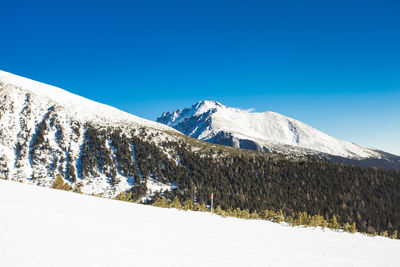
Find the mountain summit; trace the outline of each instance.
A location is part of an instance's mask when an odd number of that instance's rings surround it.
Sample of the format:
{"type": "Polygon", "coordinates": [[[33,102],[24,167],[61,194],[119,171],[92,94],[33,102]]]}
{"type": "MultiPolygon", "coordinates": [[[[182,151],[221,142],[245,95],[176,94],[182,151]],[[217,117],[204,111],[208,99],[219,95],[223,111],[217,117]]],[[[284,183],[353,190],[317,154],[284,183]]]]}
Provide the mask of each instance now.
{"type": "Polygon", "coordinates": [[[297,120],[285,116],[277,113],[268,111],[264,112],[252,112],[236,108],[228,107],[216,101],[200,101],[190,108],[164,113],[156,121],[172,127],[188,136],[213,143],[235,147],[264,151],[274,151],[286,153],[316,154],[321,153],[342,157],[354,159],[381,158],[382,154],[378,151],[337,139],[297,120]]]}

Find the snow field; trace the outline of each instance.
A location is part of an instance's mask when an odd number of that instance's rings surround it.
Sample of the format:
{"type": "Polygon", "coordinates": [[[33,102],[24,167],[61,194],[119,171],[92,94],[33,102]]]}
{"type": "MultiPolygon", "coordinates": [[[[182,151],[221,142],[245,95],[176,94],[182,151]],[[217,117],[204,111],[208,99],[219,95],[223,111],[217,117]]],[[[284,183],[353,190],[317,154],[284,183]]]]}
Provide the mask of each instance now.
{"type": "Polygon", "coordinates": [[[312,228],[293,227],[260,220],[247,220],[232,218],[223,218],[213,214],[152,207],[73,193],[3,180],[0,181],[0,266],[6,266],[175,266],[399,266],[400,241],[381,237],[370,237],[359,234],[352,234],[312,228]]]}

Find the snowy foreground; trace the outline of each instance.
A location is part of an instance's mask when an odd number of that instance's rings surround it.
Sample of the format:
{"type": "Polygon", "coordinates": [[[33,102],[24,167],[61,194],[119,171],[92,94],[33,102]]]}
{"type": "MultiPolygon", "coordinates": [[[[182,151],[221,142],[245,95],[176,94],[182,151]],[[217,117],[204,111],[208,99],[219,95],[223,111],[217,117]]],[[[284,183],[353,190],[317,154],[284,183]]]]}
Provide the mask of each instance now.
{"type": "Polygon", "coordinates": [[[0,180],[0,266],[181,266],[400,266],[400,241],[381,237],[374,237],[309,228],[292,227],[259,220],[246,220],[230,218],[222,218],[216,215],[159,208],[106,199],[8,181],[0,180]]]}

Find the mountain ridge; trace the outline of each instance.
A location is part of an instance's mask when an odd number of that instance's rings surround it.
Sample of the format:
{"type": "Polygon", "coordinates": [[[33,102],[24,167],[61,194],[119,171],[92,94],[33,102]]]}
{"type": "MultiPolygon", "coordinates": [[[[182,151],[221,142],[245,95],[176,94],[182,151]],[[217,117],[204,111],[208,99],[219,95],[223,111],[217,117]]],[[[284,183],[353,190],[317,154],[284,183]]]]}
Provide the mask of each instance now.
{"type": "MultiPolygon", "coordinates": [[[[184,134],[201,140],[219,144],[242,148],[264,151],[268,151],[287,152],[287,149],[282,149],[283,145],[288,145],[298,149],[314,150],[314,154],[323,153],[353,159],[360,159],[373,158],[380,159],[384,156],[375,149],[365,148],[355,144],[337,139],[326,134],[310,126],[299,121],[271,111],[261,112],[251,112],[235,108],[228,107],[216,101],[205,100],[197,102],[189,108],[179,109],[172,112],[164,112],[157,120],[157,122],[163,123],[176,129],[184,134]]],[[[302,151],[310,155],[310,151],[302,151]]]]}
{"type": "Polygon", "coordinates": [[[69,115],[86,122],[87,120],[96,121],[103,120],[103,122],[118,123],[134,122],[138,124],[142,124],[148,126],[165,130],[175,131],[174,129],[152,121],[134,115],[123,111],[111,106],[94,101],[67,91],[61,88],[36,81],[4,71],[0,70],[0,79],[3,83],[3,90],[24,90],[26,93],[40,97],[41,102],[48,102],[46,104],[54,105],[58,107],[68,108],[69,115]],[[16,88],[7,89],[7,84],[11,85],[16,88]]]}

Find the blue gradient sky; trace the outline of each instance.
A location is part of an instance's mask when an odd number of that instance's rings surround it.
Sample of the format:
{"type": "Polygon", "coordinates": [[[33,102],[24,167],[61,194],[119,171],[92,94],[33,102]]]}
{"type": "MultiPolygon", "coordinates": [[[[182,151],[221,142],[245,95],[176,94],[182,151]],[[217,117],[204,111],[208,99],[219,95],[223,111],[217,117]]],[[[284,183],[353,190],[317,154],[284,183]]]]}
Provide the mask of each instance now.
{"type": "Polygon", "coordinates": [[[18,1],[2,0],[0,22],[0,69],[58,86],[88,98],[115,106],[128,112],[153,120],[163,112],[188,106],[200,100],[217,100],[226,105],[259,111],[271,110],[300,120],[335,137],[400,155],[400,1],[372,1],[232,1],[78,1],[18,1]]]}

